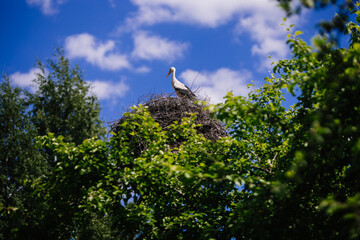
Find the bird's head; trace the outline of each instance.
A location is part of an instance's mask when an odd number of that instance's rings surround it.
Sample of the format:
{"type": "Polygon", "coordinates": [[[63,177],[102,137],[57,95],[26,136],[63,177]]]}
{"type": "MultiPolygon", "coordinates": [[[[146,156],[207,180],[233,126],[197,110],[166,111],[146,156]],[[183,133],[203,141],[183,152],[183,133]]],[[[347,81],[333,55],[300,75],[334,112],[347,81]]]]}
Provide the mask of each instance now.
{"type": "Polygon", "coordinates": [[[167,78],[170,74],[171,72],[175,72],[176,68],[175,70],[175,67],[171,67],[166,77],[167,78]]]}

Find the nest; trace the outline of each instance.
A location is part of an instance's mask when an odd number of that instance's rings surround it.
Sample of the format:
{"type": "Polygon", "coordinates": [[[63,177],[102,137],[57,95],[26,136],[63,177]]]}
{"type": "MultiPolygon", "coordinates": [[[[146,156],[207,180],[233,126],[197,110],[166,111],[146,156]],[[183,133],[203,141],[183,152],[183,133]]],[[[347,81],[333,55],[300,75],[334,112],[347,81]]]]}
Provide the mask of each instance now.
{"type": "MultiPolygon", "coordinates": [[[[204,109],[206,106],[184,99],[173,97],[168,94],[161,94],[157,95],[150,95],[139,100],[138,104],[142,104],[146,106],[153,119],[165,130],[167,130],[169,125],[173,124],[176,121],[180,123],[182,118],[189,117],[189,113],[196,113],[195,125],[199,124],[202,126],[196,127],[197,132],[202,135],[207,139],[215,141],[221,137],[224,137],[228,135],[225,127],[220,121],[212,117],[209,111],[204,109]]],[[[111,124],[111,131],[116,133],[121,131],[121,124],[126,120],[125,116],[111,124]]],[[[173,147],[180,145],[183,140],[179,139],[177,143],[174,143],[173,147]]]]}

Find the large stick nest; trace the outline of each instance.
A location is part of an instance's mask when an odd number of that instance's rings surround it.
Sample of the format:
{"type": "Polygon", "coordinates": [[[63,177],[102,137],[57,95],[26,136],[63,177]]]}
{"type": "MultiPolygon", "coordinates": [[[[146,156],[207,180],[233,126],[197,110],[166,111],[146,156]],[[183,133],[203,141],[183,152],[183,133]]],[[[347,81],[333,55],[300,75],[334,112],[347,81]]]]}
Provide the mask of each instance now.
{"type": "MultiPolygon", "coordinates": [[[[207,107],[202,104],[198,104],[188,100],[174,97],[168,94],[159,94],[157,95],[152,95],[144,97],[139,100],[139,104],[142,104],[146,106],[152,117],[164,130],[167,130],[167,127],[172,124],[176,121],[180,123],[182,118],[189,117],[189,113],[196,113],[196,117],[195,124],[199,124],[202,125],[196,128],[197,132],[202,135],[209,140],[216,141],[218,138],[227,136],[227,131],[223,124],[218,120],[212,117],[209,111],[203,108],[207,107]]],[[[122,118],[114,122],[111,126],[111,130],[116,133],[121,131],[121,125],[126,119],[125,115],[122,118]]],[[[181,142],[173,144],[177,146],[181,144],[181,142]]],[[[179,141],[183,141],[180,138],[179,141]]]]}

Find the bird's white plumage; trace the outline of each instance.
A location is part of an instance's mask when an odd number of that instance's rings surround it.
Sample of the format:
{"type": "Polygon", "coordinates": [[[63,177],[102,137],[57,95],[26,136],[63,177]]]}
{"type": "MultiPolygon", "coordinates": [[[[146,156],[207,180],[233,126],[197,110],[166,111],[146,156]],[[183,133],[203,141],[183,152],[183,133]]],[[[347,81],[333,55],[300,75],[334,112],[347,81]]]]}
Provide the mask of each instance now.
{"type": "Polygon", "coordinates": [[[171,73],[172,73],[172,86],[174,89],[177,95],[182,98],[187,98],[194,101],[196,98],[195,94],[186,86],[178,80],[176,78],[175,73],[176,69],[173,67],[171,67],[169,72],[167,76],[171,73]]]}

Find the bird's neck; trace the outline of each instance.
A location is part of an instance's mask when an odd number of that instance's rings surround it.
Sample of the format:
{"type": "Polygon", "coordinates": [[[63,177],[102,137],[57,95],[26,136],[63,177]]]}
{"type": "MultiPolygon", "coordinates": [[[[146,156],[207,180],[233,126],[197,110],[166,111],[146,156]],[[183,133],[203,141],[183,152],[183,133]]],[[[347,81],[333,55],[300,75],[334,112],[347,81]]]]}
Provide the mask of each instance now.
{"type": "Polygon", "coordinates": [[[172,74],[172,81],[173,83],[178,80],[176,78],[175,75],[175,71],[173,71],[172,74]]]}

